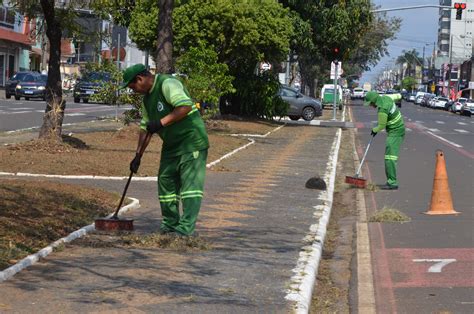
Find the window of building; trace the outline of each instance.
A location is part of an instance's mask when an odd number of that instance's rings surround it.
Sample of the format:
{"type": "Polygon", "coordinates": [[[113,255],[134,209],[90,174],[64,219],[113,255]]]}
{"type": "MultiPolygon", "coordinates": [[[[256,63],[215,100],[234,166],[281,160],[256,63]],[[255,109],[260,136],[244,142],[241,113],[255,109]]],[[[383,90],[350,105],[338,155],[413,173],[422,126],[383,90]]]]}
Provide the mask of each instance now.
{"type": "Polygon", "coordinates": [[[4,7],[0,7],[0,27],[6,27],[4,28],[14,29],[15,19],[16,16],[15,11],[10,8],[4,7]]]}

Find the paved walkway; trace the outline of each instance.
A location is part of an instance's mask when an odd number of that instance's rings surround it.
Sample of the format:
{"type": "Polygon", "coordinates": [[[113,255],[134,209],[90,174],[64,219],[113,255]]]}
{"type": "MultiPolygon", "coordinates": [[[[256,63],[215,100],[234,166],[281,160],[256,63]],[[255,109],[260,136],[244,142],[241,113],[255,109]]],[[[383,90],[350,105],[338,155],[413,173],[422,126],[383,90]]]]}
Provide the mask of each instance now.
{"type": "MultiPolygon", "coordinates": [[[[204,239],[212,243],[212,249],[205,251],[180,252],[169,249],[148,248],[144,249],[107,245],[92,246],[80,241],[52,254],[40,262],[1,284],[0,312],[35,313],[41,312],[136,313],[234,313],[261,312],[286,313],[294,305],[285,299],[302,247],[307,244],[303,240],[311,225],[317,222],[314,206],[323,204],[320,191],[305,189],[305,183],[311,176],[326,174],[328,160],[337,129],[292,125],[284,127],[266,138],[256,138],[256,144],[225,160],[212,170],[208,171],[204,201],[197,230],[204,239]]],[[[127,214],[135,219],[136,234],[147,234],[158,230],[161,216],[156,198],[156,182],[132,182],[128,195],[140,199],[141,208],[127,214]]],[[[123,190],[124,181],[68,180],[68,183],[86,184],[118,192],[123,190]]],[[[100,235],[105,243],[114,243],[114,236],[100,235]]]]}

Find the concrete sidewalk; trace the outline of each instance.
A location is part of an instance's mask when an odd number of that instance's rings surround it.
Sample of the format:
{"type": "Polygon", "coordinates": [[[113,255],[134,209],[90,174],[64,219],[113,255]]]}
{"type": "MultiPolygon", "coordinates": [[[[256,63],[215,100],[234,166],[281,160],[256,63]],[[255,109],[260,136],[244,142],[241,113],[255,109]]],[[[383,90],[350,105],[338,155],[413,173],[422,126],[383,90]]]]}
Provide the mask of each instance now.
{"type": "MultiPolygon", "coordinates": [[[[204,200],[197,230],[204,239],[212,243],[211,250],[182,253],[168,249],[144,249],[107,245],[96,247],[81,243],[69,245],[63,250],[55,252],[40,262],[1,284],[0,311],[20,313],[43,312],[80,312],[207,313],[288,312],[295,305],[285,299],[292,284],[292,277],[303,247],[309,245],[304,239],[312,225],[317,224],[320,208],[325,204],[326,192],[305,189],[305,182],[314,175],[324,176],[327,171],[329,158],[338,129],[290,125],[264,138],[256,138],[256,144],[225,160],[208,173],[204,200]]],[[[128,195],[140,199],[141,208],[126,215],[135,218],[135,234],[146,234],[158,231],[161,216],[156,194],[156,182],[132,182],[128,195]]],[[[124,182],[100,180],[67,181],[99,187],[113,191],[122,191],[124,182]]],[[[109,243],[114,243],[114,237],[101,235],[109,243]]]]}

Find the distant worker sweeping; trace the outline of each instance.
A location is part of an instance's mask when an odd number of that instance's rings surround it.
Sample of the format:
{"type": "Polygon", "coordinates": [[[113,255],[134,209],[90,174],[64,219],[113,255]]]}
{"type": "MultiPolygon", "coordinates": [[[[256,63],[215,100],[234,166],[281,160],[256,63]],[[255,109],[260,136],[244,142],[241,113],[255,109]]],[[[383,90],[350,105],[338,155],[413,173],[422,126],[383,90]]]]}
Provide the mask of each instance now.
{"type": "Polygon", "coordinates": [[[369,91],[365,97],[364,105],[377,108],[378,112],[378,125],[372,129],[371,134],[372,136],[376,136],[382,130],[386,129],[387,133],[385,153],[384,159],[385,163],[385,170],[387,181],[385,185],[380,186],[381,189],[386,190],[397,190],[399,186],[399,183],[397,179],[397,166],[399,150],[405,136],[405,127],[403,118],[393,99],[387,96],[380,96],[376,91],[369,91]]]}
{"type": "Polygon", "coordinates": [[[193,235],[203,196],[205,174],[209,143],[205,126],[199,112],[186,89],[178,79],[170,75],[161,74],[153,75],[147,70],[143,64],[138,64],[123,70],[123,88],[128,87],[137,93],[144,94],[141,110],[142,116],[138,144],[135,156],[130,164],[130,171],[136,174],[139,168],[142,156],[154,133],[158,134],[163,141],[158,178],[158,192],[162,215],[162,220],[160,228],[161,233],[173,233],[186,236],[193,235]],[[182,206],[182,214],[180,215],[179,206],[181,200],[182,206]]]}

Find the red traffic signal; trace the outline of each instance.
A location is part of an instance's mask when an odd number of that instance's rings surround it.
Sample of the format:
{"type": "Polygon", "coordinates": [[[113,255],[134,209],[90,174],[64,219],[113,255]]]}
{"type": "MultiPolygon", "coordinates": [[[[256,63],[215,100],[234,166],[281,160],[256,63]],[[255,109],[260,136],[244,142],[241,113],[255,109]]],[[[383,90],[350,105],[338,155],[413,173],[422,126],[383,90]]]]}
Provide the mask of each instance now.
{"type": "Polygon", "coordinates": [[[331,53],[331,57],[332,61],[338,60],[339,61],[343,60],[342,59],[342,54],[340,48],[336,47],[334,47],[333,49],[332,47],[331,53]]]}
{"type": "Polygon", "coordinates": [[[466,3],[454,3],[454,7],[455,9],[459,9],[463,10],[466,9],[467,5],[466,7],[466,3]]]}

